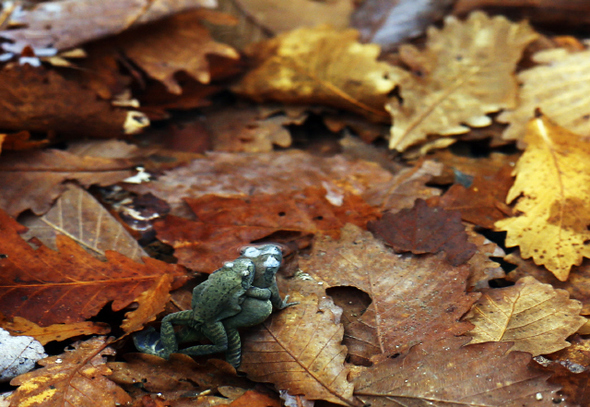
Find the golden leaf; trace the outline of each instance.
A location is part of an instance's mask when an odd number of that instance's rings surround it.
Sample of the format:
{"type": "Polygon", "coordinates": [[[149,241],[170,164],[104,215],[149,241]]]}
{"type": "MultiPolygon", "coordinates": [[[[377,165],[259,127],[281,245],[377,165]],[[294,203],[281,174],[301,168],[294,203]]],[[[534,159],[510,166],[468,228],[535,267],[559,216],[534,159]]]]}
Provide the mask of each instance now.
{"type": "Polygon", "coordinates": [[[561,126],[575,133],[586,135],[590,134],[590,120],[588,116],[590,112],[590,49],[582,52],[570,53],[564,49],[551,49],[534,54],[533,59],[543,65],[524,71],[518,75],[519,81],[523,83],[519,96],[520,101],[518,106],[515,110],[503,112],[498,118],[499,121],[511,124],[503,133],[503,139],[522,141],[526,128],[526,123],[533,117],[535,108],[539,108],[561,126]]]}
{"type": "Polygon", "coordinates": [[[327,26],[320,26],[315,28],[301,28],[261,43],[250,48],[251,56],[259,62],[259,66],[249,72],[233,90],[257,101],[271,100],[289,103],[307,103],[322,104],[353,111],[379,121],[389,121],[388,116],[383,107],[387,100],[386,94],[395,87],[395,81],[391,76],[395,70],[386,63],[376,61],[381,48],[374,44],[361,44],[357,42],[358,32],[354,30],[337,31],[327,26]]]}
{"type": "Polygon", "coordinates": [[[483,295],[466,316],[466,320],[474,324],[475,328],[466,334],[474,338],[469,344],[493,341],[500,342],[514,342],[511,351],[524,351],[536,356],[555,352],[570,345],[565,339],[574,333],[585,323],[586,319],[578,315],[582,307],[580,301],[570,300],[566,290],[555,290],[551,285],[541,283],[532,277],[524,277],[513,286],[500,289],[489,289],[483,291],[483,295]]]}
{"type": "Polygon", "coordinates": [[[8,331],[14,336],[29,336],[33,337],[43,345],[53,341],[63,341],[69,338],[82,335],[103,335],[110,332],[110,328],[108,324],[100,322],[85,321],[66,324],[54,324],[46,327],[42,327],[24,318],[16,316],[12,322],[0,319],[0,326],[8,331]]]}
{"type": "Polygon", "coordinates": [[[572,265],[579,265],[584,257],[590,257],[590,247],[585,242],[590,240],[590,231],[586,228],[590,223],[590,210],[589,206],[590,192],[590,145],[581,141],[580,137],[560,127],[545,117],[541,116],[530,121],[524,141],[528,144],[527,149],[519,160],[514,171],[517,175],[515,182],[508,194],[506,201],[509,203],[520,197],[514,209],[520,216],[505,219],[495,222],[495,227],[499,230],[507,231],[506,247],[520,246],[521,254],[524,259],[531,257],[537,265],[543,265],[562,281],[566,280],[572,265]]]}
{"type": "Polygon", "coordinates": [[[139,305],[137,309],[131,312],[126,313],[124,321],[121,325],[121,329],[126,333],[134,332],[142,329],[143,325],[156,319],[157,314],[163,311],[166,304],[170,299],[171,284],[174,278],[169,274],[164,274],[157,280],[151,288],[141,293],[135,300],[139,305]]]}
{"type": "Polygon", "coordinates": [[[403,151],[415,144],[426,141],[428,134],[450,135],[466,133],[470,130],[465,124],[474,127],[484,127],[492,122],[486,114],[505,108],[514,108],[516,101],[517,84],[513,72],[523,49],[538,36],[526,22],[515,24],[500,16],[489,18],[481,12],[475,12],[463,23],[452,16],[445,18],[445,27],[441,30],[431,27],[428,31],[428,39],[425,50],[421,52],[410,46],[402,47],[402,57],[416,74],[404,73],[400,82],[402,103],[394,97],[387,106],[393,118],[389,148],[403,151]]]}

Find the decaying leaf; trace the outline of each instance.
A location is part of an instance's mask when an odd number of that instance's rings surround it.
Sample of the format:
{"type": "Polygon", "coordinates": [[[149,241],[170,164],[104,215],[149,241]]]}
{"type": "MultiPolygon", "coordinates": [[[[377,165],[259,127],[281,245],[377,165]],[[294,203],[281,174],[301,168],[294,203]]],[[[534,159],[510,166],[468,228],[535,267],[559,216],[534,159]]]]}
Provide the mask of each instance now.
{"type": "Polygon", "coordinates": [[[469,270],[468,266],[451,267],[443,258],[442,254],[423,256],[419,259],[413,256],[399,256],[393,253],[369,233],[353,225],[345,225],[338,241],[326,236],[316,239],[310,259],[300,259],[301,270],[332,287],[337,286],[355,286],[371,296],[372,303],[364,314],[345,331],[345,341],[350,353],[367,359],[374,355],[389,355],[404,351],[416,343],[435,340],[448,336],[459,335],[469,330],[471,325],[457,322],[476,300],[480,294],[465,292],[469,270]]]}
{"type": "Polygon", "coordinates": [[[107,261],[103,262],[90,255],[67,236],[58,236],[56,240],[58,252],[41,245],[35,249],[17,234],[23,227],[0,210],[0,249],[3,255],[0,259],[0,266],[3,271],[0,277],[0,311],[7,317],[19,316],[43,326],[59,323],[69,323],[81,321],[97,314],[103,306],[112,301],[112,309],[116,311],[123,309],[165,274],[169,274],[174,277],[173,288],[177,288],[183,284],[188,277],[181,266],[168,264],[149,258],[144,258],[144,264],[137,263],[118,253],[110,251],[106,253],[107,261]]]}
{"type": "Polygon", "coordinates": [[[232,402],[229,406],[232,407],[282,407],[281,401],[276,398],[272,398],[267,394],[266,394],[251,390],[247,391],[241,396],[232,402]]]}
{"type": "Polygon", "coordinates": [[[43,345],[53,341],[62,341],[74,337],[84,335],[104,335],[110,333],[110,327],[105,323],[85,321],[68,324],[54,324],[46,327],[42,327],[24,318],[18,317],[14,317],[12,322],[0,320],[0,326],[10,332],[12,335],[19,336],[23,335],[33,337],[43,345]]]}
{"type": "Polygon", "coordinates": [[[258,101],[270,100],[288,103],[307,104],[322,104],[353,111],[377,121],[388,121],[388,116],[383,107],[387,99],[387,93],[393,89],[396,84],[392,69],[387,63],[375,61],[380,51],[379,45],[371,44],[362,45],[357,42],[358,32],[350,29],[340,32],[326,26],[321,26],[314,28],[301,28],[252,46],[249,52],[257,62],[257,67],[246,74],[238,85],[234,87],[234,91],[258,101]]]}
{"type": "MultiPolygon", "coordinates": [[[[194,221],[169,215],[164,222],[155,225],[159,239],[175,248],[175,254],[180,264],[197,271],[211,273],[227,260],[234,258],[240,247],[280,232],[286,233],[287,242],[310,234],[323,233],[336,236],[340,233],[340,228],[347,223],[364,226],[369,219],[375,219],[379,212],[356,195],[346,194],[336,196],[326,195],[326,191],[320,188],[308,188],[304,190],[275,194],[259,194],[242,197],[223,197],[215,195],[208,195],[195,199],[185,199],[198,220],[194,221]]],[[[275,236],[274,241],[280,241],[280,236],[275,236]]]]}
{"type": "Polygon", "coordinates": [[[475,232],[474,227],[468,227],[467,231],[469,238],[469,242],[473,243],[477,248],[475,254],[471,257],[467,263],[470,269],[470,273],[467,286],[469,290],[475,289],[478,290],[485,288],[489,288],[489,280],[504,278],[506,276],[504,271],[500,264],[492,260],[491,257],[503,258],[506,254],[498,245],[490,241],[482,235],[475,232]]]}
{"type": "Polygon", "coordinates": [[[590,135],[590,121],[588,117],[590,112],[590,50],[579,52],[569,53],[566,49],[558,48],[540,52],[534,55],[533,59],[542,65],[521,72],[518,77],[523,84],[519,96],[520,100],[517,109],[506,111],[499,116],[498,120],[510,124],[503,134],[504,138],[510,140],[518,140],[521,145],[527,131],[527,123],[533,118],[535,109],[539,108],[560,126],[572,132],[583,135],[590,135]]]}
{"type": "Polygon", "coordinates": [[[465,124],[474,127],[482,127],[491,124],[491,119],[485,115],[506,108],[512,108],[516,106],[517,84],[513,73],[523,49],[538,36],[526,22],[512,23],[503,16],[490,18],[480,12],[473,12],[464,23],[452,16],[446,17],[444,29],[429,28],[426,48],[423,52],[410,45],[404,45],[400,50],[403,61],[411,67],[414,74],[399,70],[402,103],[394,97],[387,106],[393,118],[389,148],[404,151],[410,146],[426,141],[428,135],[435,134],[445,136],[467,133],[469,129],[465,124]]]}
{"type": "Polygon", "coordinates": [[[87,341],[74,343],[71,349],[60,355],[47,358],[38,362],[43,368],[19,376],[11,381],[11,385],[20,386],[10,397],[11,404],[16,406],[67,405],[82,407],[89,407],[119,405],[131,402],[131,397],[122,389],[107,378],[112,372],[106,365],[106,356],[114,355],[115,351],[108,346],[104,337],[96,337],[87,341]]]}
{"type": "Polygon", "coordinates": [[[137,262],[141,262],[141,258],[149,256],[125,229],[92,195],[82,188],[74,184],[67,184],[65,192],[59,197],[50,210],[41,217],[31,216],[25,218],[20,222],[29,229],[22,237],[27,240],[33,237],[37,238],[46,246],[52,249],[57,250],[55,240],[58,233],[68,236],[103,260],[106,250],[113,250],[137,262]]]}
{"type": "Polygon", "coordinates": [[[507,232],[506,243],[508,247],[519,246],[523,258],[532,257],[536,264],[543,265],[562,281],[567,279],[572,265],[579,265],[584,257],[590,257],[590,232],[587,227],[590,223],[590,160],[590,147],[588,143],[582,142],[580,137],[557,125],[544,116],[532,119],[528,124],[526,136],[524,140],[528,145],[514,170],[516,179],[506,198],[507,204],[516,201],[514,209],[520,216],[504,219],[495,223],[496,228],[507,232]]]}
{"type": "Polygon", "coordinates": [[[468,242],[465,228],[461,222],[461,214],[456,211],[448,211],[439,206],[429,207],[423,199],[417,199],[412,209],[405,209],[396,213],[388,212],[379,220],[369,223],[369,229],[376,235],[381,238],[396,251],[401,252],[410,251],[415,254],[444,252],[449,262],[455,267],[468,261],[475,252],[475,245],[468,242]]]}
{"type": "Polygon", "coordinates": [[[540,283],[532,277],[525,277],[512,286],[499,289],[489,289],[483,291],[483,295],[466,316],[465,319],[474,324],[475,328],[467,334],[474,338],[471,343],[477,343],[493,341],[498,342],[510,342],[514,344],[510,351],[522,351],[529,352],[534,356],[551,353],[567,347],[570,343],[564,340],[574,333],[586,322],[585,318],[579,316],[581,305],[578,301],[570,300],[568,293],[564,290],[556,290],[548,284],[540,283]]]}
{"type": "Polygon", "coordinates": [[[20,131],[25,130],[43,132],[53,131],[65,136],[78,137],[118,138],[139,132],[150,123],[144,113],[113,107],[108,101],[97,99],[94,91],[85,88],[79,83],[64,78],[55,71],[42,68],[34,68],[26,66],[0,70],[0,128],[10,130],[20,131]]]}
{"type": "Polygon", "coordinates": [[[12,14],[9,23],[21,27],[0,32],[0,36],[12,41],[2,43],[3,49],[20,55],[24,47],[29,46],[39,51],[43,49],[63,50],[74,47],[91,40],[118,33],[132,26],[146,23],[180,11],[201,6],[206,7],[216,7],[216,0],[182,0],[178,1],[162,0],[103,0],[99,2],[91,0],[65,0],[58,3],[40,3],[31,9],[12,14]]]}
{"type": "Polygon", "coordinates": [[[546,382],[550,374],[529,365],[532,356],[522,352],[506,353],[511,344],[495,343],[488,343],[464,346],[468,340],[462,337],[417,345],[406,355],[384,361],[364,370],[354,379],[355,393],[364,403],[379,407],[420,406],[430,405],[435,407],[454,406],[535,406],[544,407],[555,406],[553,400],[558,398],[556,391],[559,387],[546,382]]]}
{"type": "Polygon", "coordinates": [[[353,388],[347,377],[349,372],[344,363],[347,351],[345,346],[341,344],[343,335],[343,329],[336,316],[339,312],[331,301],[326,298],[320,300],[314,295],[303,296],[295,292],[289,299],[301,303],[272,315],[264,323],[248,332],[244,337],[242,365],[239,369],[245,371],[252,380],[271,382],[280,390],[286,390],[293,395],[304,395],[307,400],[326,400],[340,405],[357,406],[352,394],[353,388]]]}

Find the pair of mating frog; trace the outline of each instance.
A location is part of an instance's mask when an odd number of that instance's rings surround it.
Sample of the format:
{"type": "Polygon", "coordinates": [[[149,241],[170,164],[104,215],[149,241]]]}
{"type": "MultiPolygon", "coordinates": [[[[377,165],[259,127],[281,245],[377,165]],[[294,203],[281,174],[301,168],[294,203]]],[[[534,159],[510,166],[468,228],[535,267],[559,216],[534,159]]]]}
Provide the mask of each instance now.
{"type": "Polygon", "coordinates": [[[280,296],[276,281],[276,274],[282,263],[282,252],[278,245],[268,244],[259,247],[249,246],[242,249],[241,256],[212,273],[208,279],[194,288],[192,298],[192,309],[171,314],[163,318],[159,335],[152,327],[134,336],[134,344],[139,351],[168,359],[171,353],[181,353],[194,356],[221,352],[225,352],[228,363],[237,368],[241,361],[241,340],[237,329],[254,326],[262,322],[272,313],[273,309],[282,309],[298,303],[288,303],[288,296],[283,300],[280,296]],[[201,341],[207,338],[211,344],[193,346],[179,350],[179,343],[201,341]],[[182,329],[175,333],[173,324],[183,325],[182,329]]]}

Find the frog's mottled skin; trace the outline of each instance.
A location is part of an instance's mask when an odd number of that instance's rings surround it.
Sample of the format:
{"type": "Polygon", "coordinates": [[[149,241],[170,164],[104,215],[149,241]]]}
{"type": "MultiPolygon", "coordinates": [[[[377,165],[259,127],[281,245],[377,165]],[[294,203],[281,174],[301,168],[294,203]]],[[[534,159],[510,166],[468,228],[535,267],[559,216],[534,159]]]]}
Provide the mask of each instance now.
{"type": "Polygon", "coordinates": [[[241,360],[241,340],[237,329],[256,325],[267,319],[274,309],[282,309],[298,303],[287,303],[288,297],[281,299],[276,282],[276,274],[282,262],[282,251],[277,245],[268,244],[260,247],[249,246],[243,249],[239,258],[213,273],[208,280],[193,289],[192,310],[178,312],[167,316],[162,321],[161,336],[152,328],[134,337],[135,344],[140,351],[164,357],[176,352],[192,355],[200,355],[225,351],[227,361],[237,368],[241,360]],[[212,340],[213,345],[197,345],[178,351],[178,343],[200,341],[206,339],[212,340]],[[252,270],[251,274],[240,281],[240,270],[252,270]],[[178,333],[174,333],[172,323],[186,325],[178,333]]]}

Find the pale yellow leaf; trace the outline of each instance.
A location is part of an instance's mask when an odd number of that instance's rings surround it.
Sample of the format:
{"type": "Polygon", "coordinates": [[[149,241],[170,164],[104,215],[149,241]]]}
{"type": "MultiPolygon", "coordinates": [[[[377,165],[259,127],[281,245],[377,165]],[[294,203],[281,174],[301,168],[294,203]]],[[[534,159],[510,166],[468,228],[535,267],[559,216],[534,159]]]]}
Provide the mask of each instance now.
{"type": "Polygon", "coordinates": [[[572,265],[579,265],[584,257],[590,257],[590,232],[587,227],[590,223],[590,145],[582,141],[580,137],[558,126],[542,115],[530,121],[524,141],[528,144],[515,169],[516,179],[506,198],[507,203],[517,200],[514,210],[521,215],[501,220],[495,223],[496,228],[507,232],[506,247],[520,246],[521,255],[524,259],[531,257],[537,265],[543,265],[562,281],[567,279],[572,265]]]}
{"type": "Polygon", "coordinates": [[[84,321],[65,324],[53,324],[46,327],[42,327],[24,318],[16,316],[12,322],[4,321],[0,322],[0,325],[14,336],[29,336],[33,337],[43,345],[53,341],[63,341],[69,338],[82,335],[103,335],[110,332],[110,328],[107,323],[98,322],[84,321]]]}
{"type": "Polygon", "coordinates": [[[513,108],[516,103],[517,84],[513,72],[523,49],[538,36],[526,22],[515,24],[501,16],[490,18],[480,12],[474,12],[464,23],[449,15],[445,20],[445,25],[443,29],[429,28],[425,51],[419,51],[409,45],[402,49],[402,59],[413,68],[414,75],[404,72],[400,84],[402,101],[394,97],[387,106],[393,118],[389,148],[402,151],[413,145],[426,141],[429,134],[447,136],[469,132],[469,126],[482,127],[491,124],[491,119],[485,115],[506,108],[513,108]]]}
{"type": "Polygon", "coordinates": [[[488,289],[483,291],[483,295],[466,316],[465,319],[474,324],[475,328],[466,334],[474,338],[469,344],[485,342],[513,342],[514,344],[510,350],[528,352],[535,356],[552,353],[571,345],[565,339],[576,332],[587,320],[579,315],[582,306],[578,300],[569,300],[569,294],[564,290],[556,290],[549,284],[542,284],[532,277],[524,277],[518,281],[516,285],[499,289],[488,289]]]}

